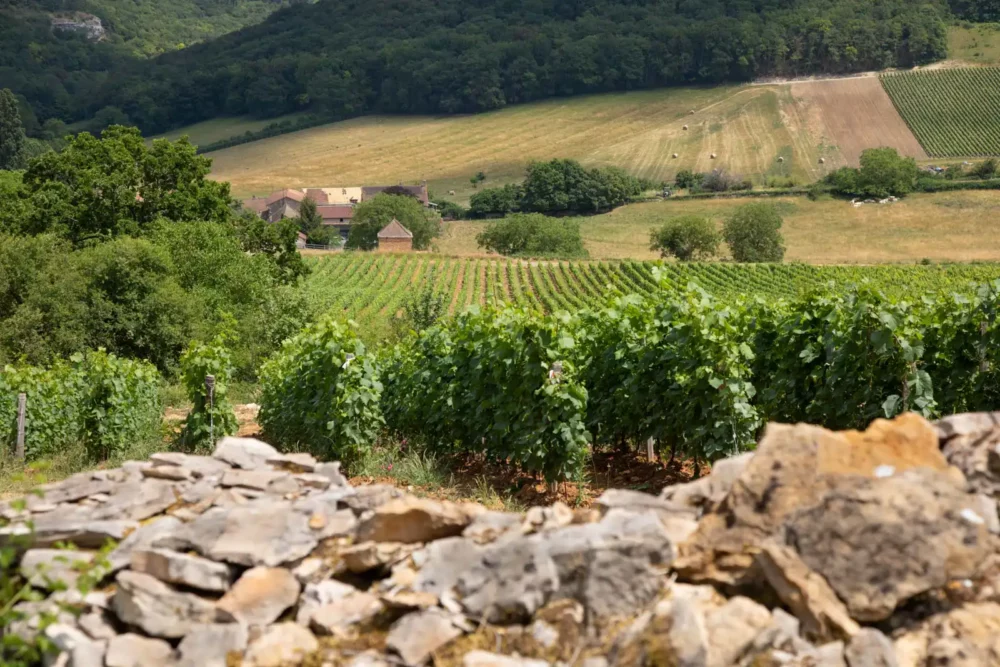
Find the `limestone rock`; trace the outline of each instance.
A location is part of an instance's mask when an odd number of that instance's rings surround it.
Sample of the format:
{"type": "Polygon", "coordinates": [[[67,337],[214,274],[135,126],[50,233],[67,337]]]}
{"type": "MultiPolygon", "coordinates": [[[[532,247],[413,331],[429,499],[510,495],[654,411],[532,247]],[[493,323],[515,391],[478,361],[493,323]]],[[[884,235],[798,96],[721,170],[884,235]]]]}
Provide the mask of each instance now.
{"type": "Polygon", "coordinates": [[[526,514],[520,531],[525,534],[555,530],[573,524],[574,513],[568,506],[558,501],[549,507],[538,506],[530,508],[526,514]]]}
{"type": "Polygon", "coordinates": [[[298,490],[298,485],[288,472],[259,469],[252,470],[229,470],[223,476],[220,484],[224,487],[239,487],[253,489],[279,495],[293,492],[298,490]]]}
{"type": "MultiPolygon", "coordinates": [[[[973,491],[992,497],[1000,497],[1000,425],[994,425],[988,429],[980,431],[971,424],[955,421],[950,424],[951,434],[944,440],[942,450],[949,463],[961,470],[973,491]]],[[[972,415],[962,415],[951,418],[956,421],[961,417],[978,423],[984,427],[1000,416],[997,412],[972,415]]],[[[942,422],[938,422],[938,430],[942,431],[942,422]]]]}
{"type": "Polygon", "coordinates": [[[963,667],[995,665],[1000,664],[1000,603],[973,603],[931,616],[915,627],[895,638],[894,645],[899,667],[963,667]]]}
{"type": "Polygon", "coordinates": [[[346,633],[352,626],[367,622],[382,612],[384,606],[377,596],[367,592],[357,591],[333,602],[320,606],[312,611],[310,617],[310,626],[316,633],[324,635],[340,635],[346,633]]]}
{"type": "Polygon", "coordinates": [[[248,634],[246,626],[239,623],[213,624],[199,626],[186,635],[178,647],[179,658],[177,667],[227,667],[227,656],[231,653],[242,653],[247,648],[248,634]]]}
{"type": "MultiPolygon", "coordinates": [[[[351,496],[344,499],[344,504],[356,514],[360,516],[383,505],[406,496],[404,492],[391,485],[370,485],[356,488],[351,496]]],[[[321,472],[318,467],[317,472],[321,472]]]]}
{"type": "Polygon", "coordinates": [[[486,544],[497,540],[504,535],[512,535],[521,528],[522,520],[518,514],[506,512],[487,511],[476,516],[463,532],[463,536],[470,539],[478,544],[486,544]]]}
{"type": "Polygon", "coordinates": [[[823,577],[809,569],[794,550],[769,540],[763,546],[758,561],[770,585],[801,622],[806,636],[819,641],[850,638],[858,632],[859,626],[851,618],[846,608],[823,577]]]}
{"type": "Polygon", "coordinates": [[[139,526],[136,522],[124,520],[101,520],[95,521],[77,518],[62,519],[56,518],[48,519],[44,513],[36,519],[33,531],[23,524],[16,524],[0,527],[0,547],[32,533],[32,545],[37,548],[51,547],[61,542],[70,543],[81,549],[96,549],[102,547],[109,540],[120,541],[139,526]]]}
{"type": "Polygon", "coordinates": [[[103,610],[97,610],[81,615],[77,620],[77,626],[93,639],[106,641],[113,639],[117,634],[116,630],[109,620],[107,613],[103,610]]]}
{"type": "Polygon", "coordinates": [[[35,588],[53,589],[61,583],[71,589],[75,587],[81,573],[90,568],[95,556],[94,552],[84,552],[72,550],[56,549],[30,549],[24,553],[19,567],[21,575],[27,579],[35,588]]]}
{"type": "Polygon", "coordinates": [[[272,446],[255,439],[226,436],[219,442],[213,454],[214,458],[225,462],[234,467],[249,470],[265,468],[269,459],[279,456],[279,452],[272,446]]]}
{"type": "Polygon", "coordinates": [[[336,580],[331,579],[319,582],[307,584],[302,595],[296,618],[297,623],[308,626],[311,620],[313,612],[322,607],[333,604],[360,591],[354,587],[336,580]]]}
{"type": "Polygon", "coordinates": [[[687,483],[674,485],[664,488],[660,497],[674,512],[688,512],[697,517],[713,509],[725,499],[733,484],[740,476],[754,455],[754,452],[749,452],[733,457],[719,460],[713,464],[711,472],[708,476],[687,483]]]}
{"type": "Polygon", "coordinates": [[[245,572],[226,594],[217,603],[217,608],[229,614],[239,622],[249,625],[269,625],[278,619],[284,611],[297,602],[301,588],[299,582],[289,570],[281,568],[255,567],[245,572]]]}
{"type": "Polygon", "coordinates": [[[462,667],[549,667],[547,661],[514,657],[478,650],[467,653],[463,658],[462,667]]]}
{"type": "Polygon", "coordinates": [[[406,665],[415,666],[424,664],[435,651],[462,635],[462,630],[458,628],[451,617],[445,613],[435,610],[428,610],[407,615],[394,623],[390,630],[386,643],[388,649],[398,655],[406,665]]]}
{"type": "Polygon", "coordinates": [[[951,479],[949,465],[939,450],[937,434],[932,426],[918,414],[907,413],[891,421],[877,420],[864,432],[852,431],[834,432],[814,426],[770,424],[756,451],[720,505],[702,518],[697,531],[683,546],[674,567],[682,577],[696,581],[709,581],[724,585],[749,584],[760,574],[753,569],[754,558],[769,535],[779,528],[790,514],[817,504],[826,492],[847,480],[861,475],[869,479],[922,467],[937,471],[943,479],[951,479]]]}
{"type": "Polygon", "coordinates": [[[131,558],[131,567],[133,571],[146,573],[166,583],[177,584],[208,591],[222,592],[229,589],[232,573],[229,566],[200,557],[164,549],[147,549],[133,551],[131,558]]]}
{"type": "Polygon", "coordinates": [[[112,608],[122,622],[139,627],[148,634],[156,637],[173,638],[182,637],[201,624],[215,622],[219,614],[213,604],[195,595],[177,591],[149,575],[137,572],[123,571],[117,575],[117,589],[112,599],[112,608]]]}
{"type": "Polygon", "coordinates": [[[267,463],[273,468],[295,473],[313,473],[316,469],[318,464],[315,458],[311,455],[307,453],[295,453],[291,454],[280,454],[267,460],[267,463]]]}
{"type": "Polygon", "coordinates": [[[350,546],[342,550],[338,554],[343,567],[347,572],[356,573],[363,573],[388,567],[402,560],[416,549],[415,545],[391,542],[364,542],[359,544],[350,546]]]}
{"type": "Polygon", "coordinates": [[[825,495],[820,502],[789,517],[785,527],[787,544],[794,545],[802,561],[826,580],[857,621],[878,621],[888,618],[898,604],[918,594],[943,588],[949,581],[974,577],[996,545],[983,520],[970,506],[972,498],[954,487],[948,480],[930,470],[920,469],[882,479],[874,479],[857,476],[846,480],[825,495]]]}
{"type": "Polygon", "coordinates": [[[250,644],[244,657],[244,666],[249,667],[287,667],[301,664],[306,657],[318,650],[320,644],[309,630],[294,623],[280,623],[272,626],[260,637],[250,644]]]}
{"type": "Polygon", "coordinates": [[[1000,412],[988,412],[986,413],[967,413],[948,416],[934,423],[937,434],[942,445],[947,444],[952,438],[971,436],[976,437],[981,436],[1000,427],[1000,412]]]}
{"type": "Polygon", "coordinates": [[[484,553],[484,548],[470,540],[461,538],[448,538],[432,542],[413,554],[412,561],[418,569],[411,587],[415,590],[440,595],[455,586],[462,574],[476,566],[484,553]]]}
{"type": "Polygon", "coordinates": [[[330,482],[330,487],[349,487],[347,478],[343,476],[340,470],[340,462],[327,462],[318,464],[313,472],[327,478],[330,482]]]}
{"type": "Polygon", "coordinates": [[[103,667],[106,649],[106,642],[93,640],[75,627],[67,624],[55,623],[45,628],[45,636],[55,645],[58,650],[68,657],[68,664],[74,667],[103,667]]]}
{"type": "Polygon", "coordinates": [[[113,490],[114,484],[110,479],[96,479],[92,473],[84,472],[69,477],[62,481],[43,485],[39,489],[37,494],[32,494],[24,498],[28,511],[39,511],[35,508],[42,505],[57,505],[63,503],[74,502],[101,493],[107,493],[113,490]]]}
{"type": "Polygon", "coordinates": [[[445,501],[407,497],[391,501],[376,508],[373,515],[359,525],[359,539],[363,541],[413,543],[422,543],[459,535],[471,523],[473,512],[467,507],[445,501]]]}
{"type": "Polygon", "coordinates": [[[106,667],[144,667],[148,665],[174,665],[174,652],[171,646],[163,640],[144,637],[136,634],[129,633],[117,636],[110,641],[107,652],[106,661],[106,667]]]}
{"type": "Polygon", "coordinates": [[[707,614],[705,618],[705,627],[709,642],[708,667],[727,667],[736,663],[745,655],[757,636],[771,624],[771,614],[766,608],[747,598],[738,596],[731,599],[722,607],[707,614]]]}
{"type": "Polygon", "coordinates": [[[863,628],[856,633],[846,648],[845,655],[848,667],[899,667],[892,642],[881,632],[873,628],[863,628]]]}
{"type": "Polygon", "coordinates": [[[155,541],[173,534],[181,530],[184,524],[178,519],[173,517],[162,517],[139,527],[131,533],[109,554],[107,559],[110,564],[112,574],[130,565],[133,551],[151,547],[155,541]]]}
{"type": "Polygon", "coordinates": [[[218,477],[232,468],[229,464],[217,458],[206,456],[194,455],[178,452],[166,452],[150,455],[150,461],[154,468],[181,468],[191,471],[193,478],[218,477]]]}

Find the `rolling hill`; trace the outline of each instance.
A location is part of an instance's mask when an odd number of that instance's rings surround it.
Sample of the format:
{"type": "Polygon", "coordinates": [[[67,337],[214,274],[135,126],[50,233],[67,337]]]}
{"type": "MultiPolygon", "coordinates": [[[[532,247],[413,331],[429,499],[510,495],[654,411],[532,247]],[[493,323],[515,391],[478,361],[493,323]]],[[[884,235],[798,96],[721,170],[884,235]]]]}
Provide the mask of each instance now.
{"type": "MultiPolygon", "coordinates": [[[[236,195],[261,194],[280,187],[426,181],[441,196],[453,190],[457,199],[465,200],[473,191],[468,178],[480,170],[486,173],[488,186],[520,179],[527,162],[555,157],[576,158],[589,165],[617,165],[639,176],[670,180],[680,169],[709,170],[720,167],[763,183],[770,177],[809,182],[840,166],[856,163],[862,149],[888,144],[913,157],[925,157],[922,149],[901,119],[875,76],[788,84],[677,88],[548,100],[482,114],[459,116],[372,116],[335,123],[238,146],[211,153],[214,177],[231,182],[236,195]]],[[[223,135],[217,121],[194,129],[204,138],[223,135]]],[[[243,120],[234,122],[234,134],[246,127],[243,120]]]]}

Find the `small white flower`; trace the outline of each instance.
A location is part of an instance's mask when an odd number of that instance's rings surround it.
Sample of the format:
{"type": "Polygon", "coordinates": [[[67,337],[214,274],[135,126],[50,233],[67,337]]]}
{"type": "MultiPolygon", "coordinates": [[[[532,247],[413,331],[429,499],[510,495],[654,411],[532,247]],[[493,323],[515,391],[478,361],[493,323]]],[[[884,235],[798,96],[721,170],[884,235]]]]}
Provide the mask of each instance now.
{"type": "Polygon", "coordinates": [[[874,473],[875,477],[881,479],[891,477],[895,474],[895,468],[890,465],[881,465],[874,469],[874,473]]]}

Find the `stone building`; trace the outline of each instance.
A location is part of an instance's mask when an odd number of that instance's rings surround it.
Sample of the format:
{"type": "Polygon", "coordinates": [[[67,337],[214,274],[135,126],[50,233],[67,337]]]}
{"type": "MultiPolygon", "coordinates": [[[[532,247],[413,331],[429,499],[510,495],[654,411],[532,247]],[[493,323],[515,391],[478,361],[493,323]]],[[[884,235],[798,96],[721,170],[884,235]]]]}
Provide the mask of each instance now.
{"type": "Polygon", "coordinates": [[[384,252],[408,252],[412,250],[413,234],[402,225],[399,221],[394,218],[389,224],[378,233],[378,250],[384,252]]]}

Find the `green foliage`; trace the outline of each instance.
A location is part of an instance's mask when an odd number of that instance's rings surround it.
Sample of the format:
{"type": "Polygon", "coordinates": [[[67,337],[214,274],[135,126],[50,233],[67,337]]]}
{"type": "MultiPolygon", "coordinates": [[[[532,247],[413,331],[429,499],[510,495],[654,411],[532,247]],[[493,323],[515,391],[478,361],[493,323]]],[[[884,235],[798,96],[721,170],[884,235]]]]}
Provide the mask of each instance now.
{"type": "Polygon", "coordinates": [[[403,321],[411,330],[421,331],[434,325],[446,314],[448,304],[445,294],[429,289],[425,289],[405,300],[403,307],[403,321]]]}
{"type": "Polygon", "coordinates": [[[62,152],[48,152],[34,159],[25,172],[19,197],[26,201],[28,208],[19,226],[23,232],[33,234],[51,232],[64,236],[78,246],[96,239],[106,239],[121,235],[136,235],[160,219],[175,221],[192,220],[223,222],[231,219],[229,185],[208,179],[211,161],[196,154],[194,147],[184,139],[178,141],[154,140],[150,148],[137,129],[115,126],[104,131],[99,140],[86,132],[76,136],[62,152]]]}
{"type": "Polygon", "coordinates": [[[245,253],[253,255],[263,255],[269,258],[275,279],[280,283],[293,284],[309,273],[296,247],[298,227],[293,220],[285,220],[275,223],[268,223],[258,216],[245,213],[233,222],[233,227],[245,253]]]}
{"type": "Polygon", "coordinates": [[[691,215],[673,218],[660,228],[651,233],[650,249],[659,251],[664,258],[673,256],[682,261],[710,258],[717,253],[720,237],[713,223],[705,218],[691,215]]]}
{"type": "Polygon", "coordinates": [[[739,207],[724,223],[723,236],[735,260],[739,262],[780,262],[784,255],[783,239],[780,232],[783,221],[775,206],[767,203],[751,203],[739,207]]]}
{"type": "Polygon", "coordinates": [[[522,186],[518,184],[508,184],[501,187],[482,189],[471,196],[469,213],[476,218],[502,216],[519,210],[524,193],[522,186]]]}
{"type": "Polygon", "coordinates": [[[997,159],[991,157],[981,162],[975,166],[971,172],[971,175],[977,178],[985,180],[992,179],[997,175],[998,169],[998,163],[997,159]]]}
{"type": "MultiPolygon", "coordinates": [[[[903,196],[913,191],[917,181],[918,169],[914,159],[901,157],[894,148],[879,148],[864,150],[860,159],[861,169],[844,167],[830,174],[826,179],[833,187],[834,191],[844,195],[864,197],[885,198],[891,196],[903,196]]],[[[953,173],[948,178],[955,178],[953,173]]]]}
{"type": "Polygon", "coordinates": [[[239,424],[228,395],[228,387],[234,372],[231,356],[227,348],[227,336],[221,334],[208,344],[194,340],[180,358],[181,378],[192,407],[185,420],[179,438],[179,442],[185,449],[211,450],[220,438],[237,432],[239,424]],[[211,398],[205,382],[208,375],[214,376],[214,387],[211,398]]]}
{"type": "Polygon", "coordinates": [[[17,101],[12,92],[6,88],[0,90],[0,170],[16,170],[24,167],[26,157],[25,134],[17,101]]]}
{"type": "Polygon", "coordinates": [[[474,176],[470,177],[470,182],[474,188],[477,188],[479,184],[486,180],[486,175],[483,171],[478,171],[474,176]]]}
{"type": "Polygon", "coordinates": [[[413,234],[413,249],[424,250],[430,247],[432,240],[441,234],[440,218],[431,210],[423,206],[419,200],[407,195],[382,193],[370,200],[359,204],[355,210],[346,246],[347,249],[370,250],[376,249],[378,242],[377,234],[395,218],[413,234]]]}
{"type": "Polygon", "coordinates": [[[690,170],[680,170],[675,177],[675,184],[677,188],[684,189],[695,189],[699,187],[704,179],[704,174],[699,173],[695,173],[690,170]]]}
{"type": "Polygon", "coordinates": [[[552,218],[539,214],[513,214],[499,221],[492,223],[476,237],[480,248],[503,255],[537,256],[542,255],[567,258],[586,257],[587,252],[583,245],[578,223],[572,220],[552,218]]]}
{"type": "Polygon", "coordinates": [[[438,199],[433,199],[434,203],[438,205],[438,211],[443,219],[460,220],[466,217],[468,211],[457,203],[448,200],[438,199]]]}
{"type": "Polygon", "coordinates": [[[127,449],[143,438],[147,438],[158,429],[161,416],[159,397],[160,376],[152,365],[144,362],[121,358],[101,350],[73,356],[70,364],[58,361],[50,367],[8,366],[0,373],[0,446],[10,450],[16,442],[17,393],[27,394],[26,455],[29,460],[51,455],[68,443],[83,442],[92,460],[104,460],[127,449]]]}
{"type": "Polygon", "coordinates": [[[547,162],[534,162],[529,165],[523,185],[522,209],[527,211],[546,212],[598,212],[618,206],[641,194],[642,188],[638,180],[618,167],[605,167],[586,170],[576,160],[557,159],[547,162]]]}
{"type": "Polygon", "coordinates": [[[585,424],[587,392],[579,380],[574,362],[576,344],[568,317],[540,317],[537,313],[516,309],[497,310],[472,307],[453,321],[421,332],[416,338],[397,347],[384,363],[383,377],[386,385],[382,405],[389,428],[424,445],[432,453],[463,451],[481,452],[492,459],[516,463],[526,470],[541,472],[550,480],[580,477],[586,460],[589,437],[585,424]]]}
{"type": "Polygon", "coordinates": [[[281,350],[261,368],[261,411],[258,419],[269,441],[287,449],[304,448],[326,458],[352,458],[373,444],[383,421],[379,405],[382,389],[379,372],[372,358],[351,327],[327,316],[283,344],[281,350]]]}
{"type": "Polygon", "coordinates": [[[299,231],[304,232],[312,243],[319,243],[318,237],[324,234],[322,215],[318,211],[316,203],[312,198],[306,197],[301,203],[298,217],[299,231]]]}

